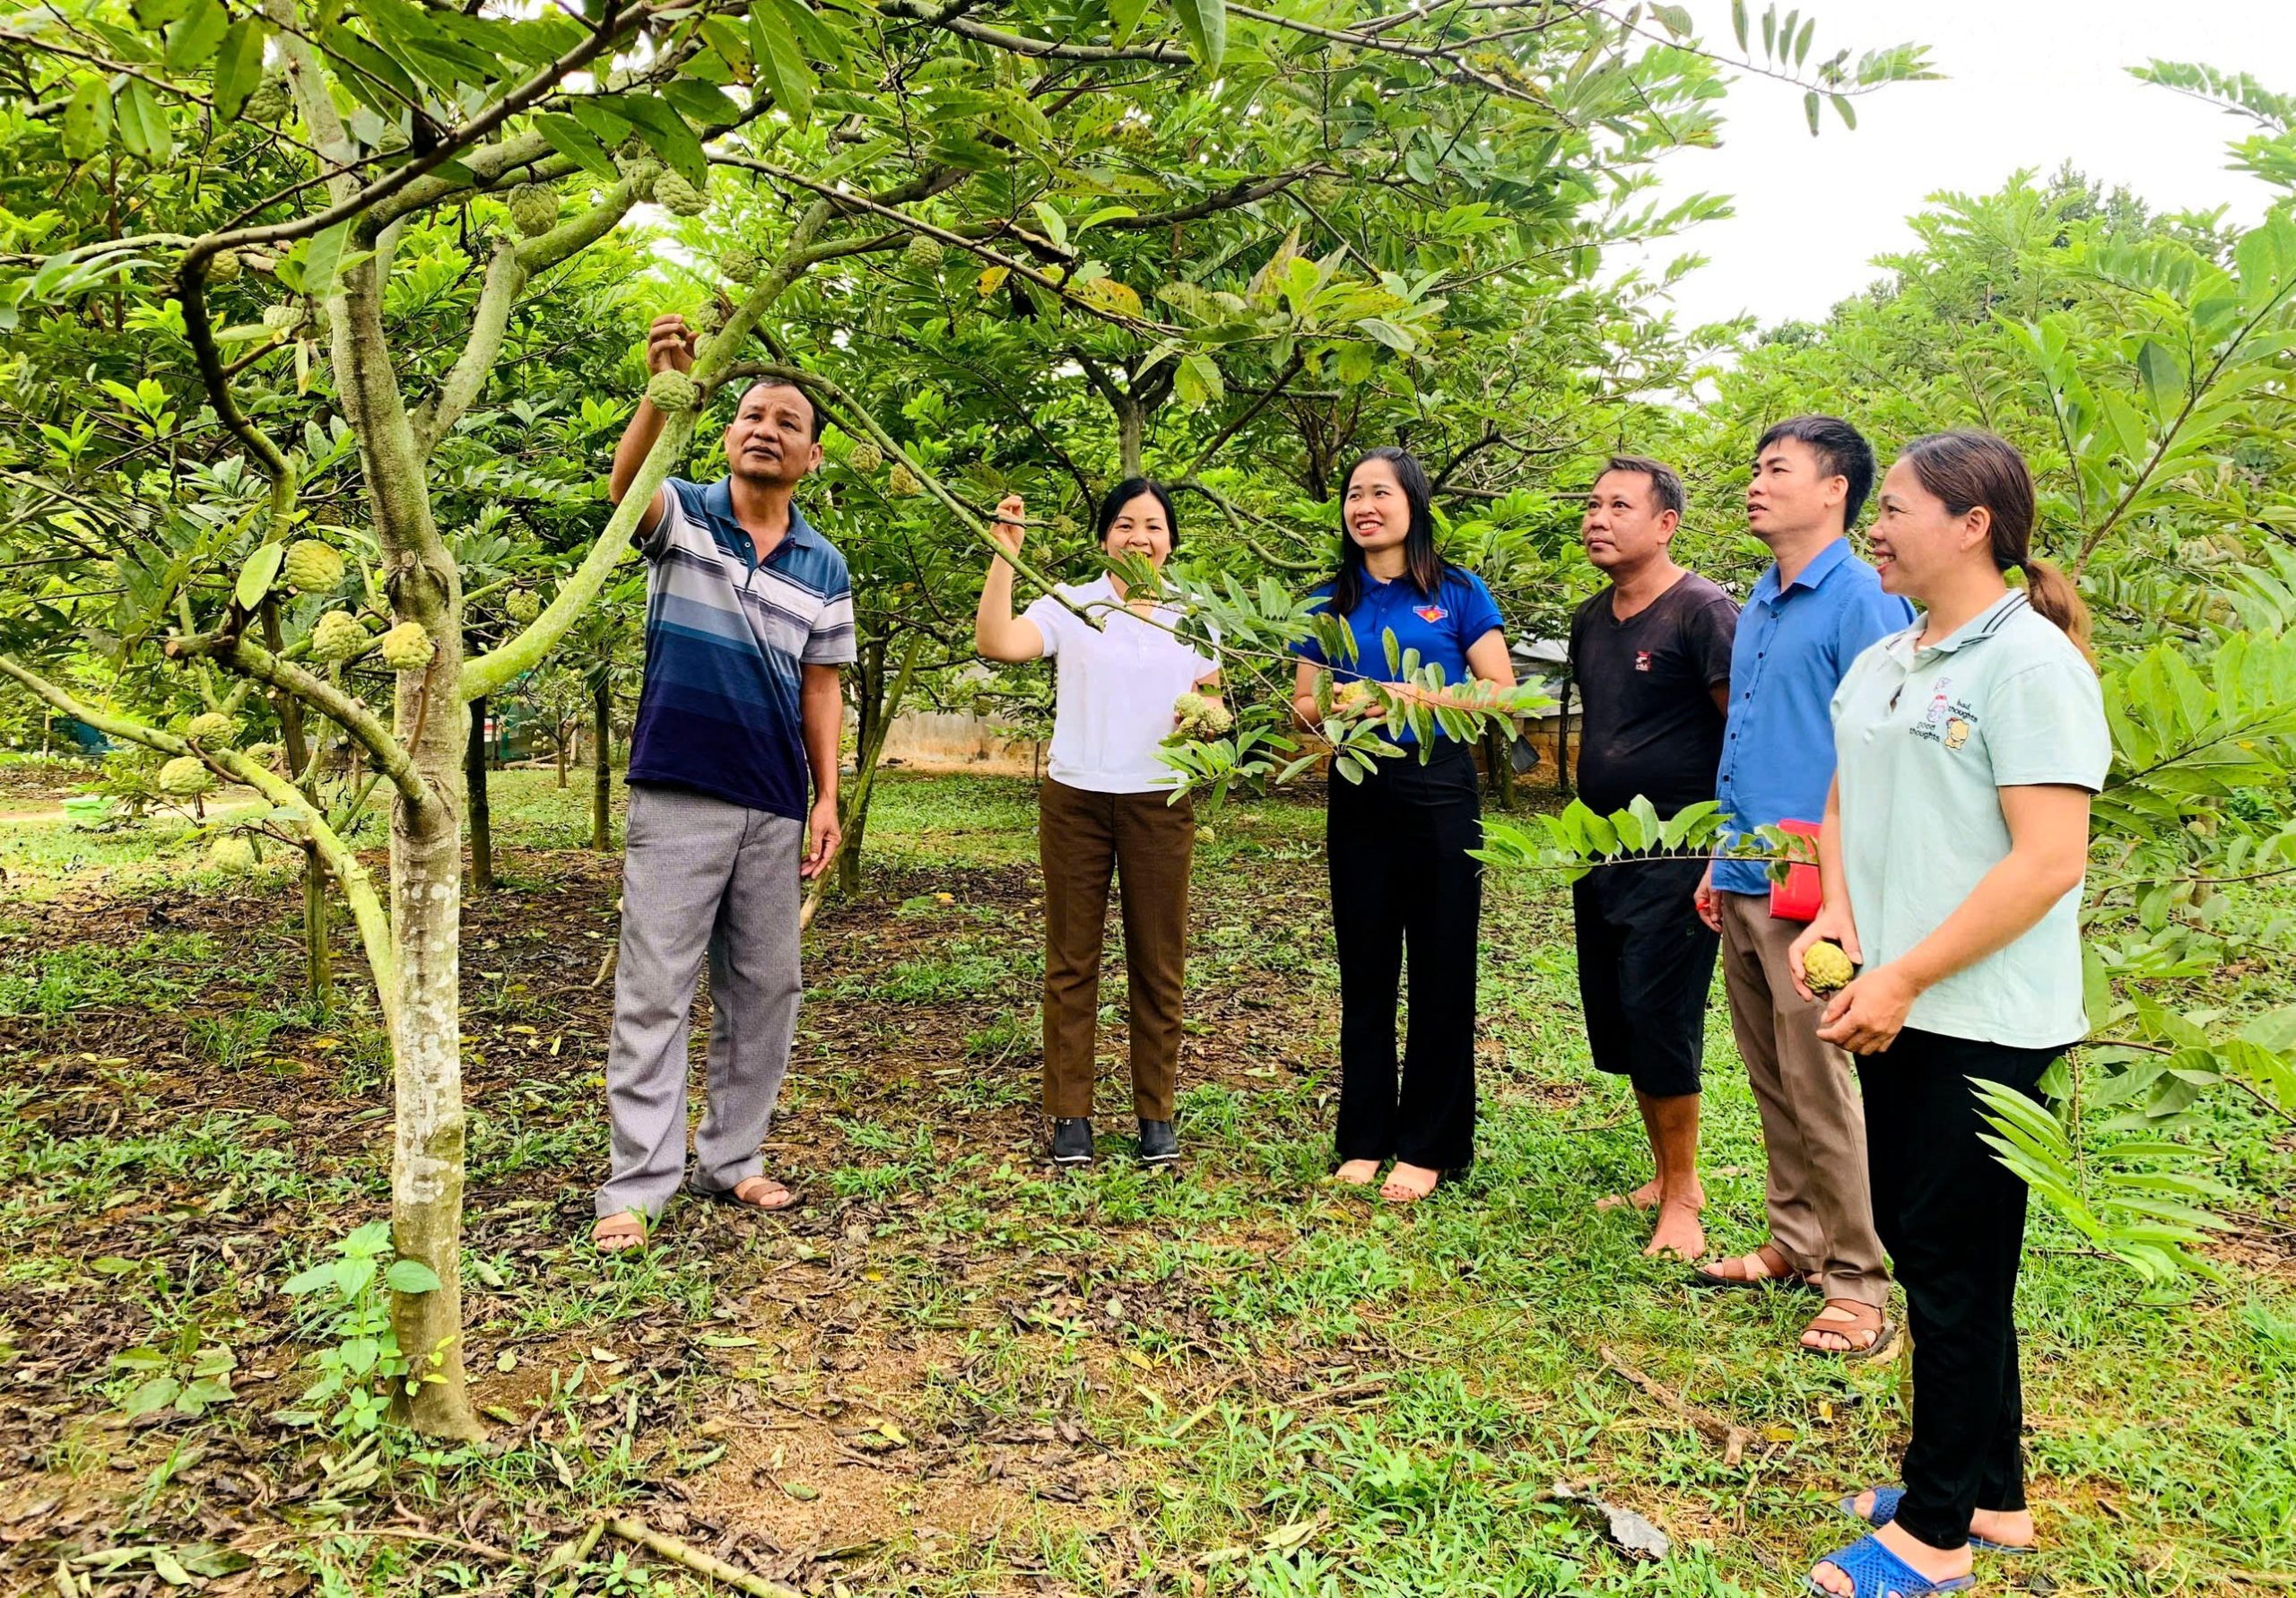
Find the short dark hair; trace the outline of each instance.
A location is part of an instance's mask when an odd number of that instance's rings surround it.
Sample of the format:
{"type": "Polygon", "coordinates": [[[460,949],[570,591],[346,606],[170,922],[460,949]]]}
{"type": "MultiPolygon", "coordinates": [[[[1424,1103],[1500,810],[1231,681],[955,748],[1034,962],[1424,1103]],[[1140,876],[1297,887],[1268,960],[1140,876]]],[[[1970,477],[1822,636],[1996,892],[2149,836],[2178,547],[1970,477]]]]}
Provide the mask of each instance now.
{"type": "Polygon", "coordinates": [[[1104,544],[1114,522],[1131,501],[1145,494],[1157,501],[1165,516],[1171,551],[1177,552],[1180,543],[1180,528],[1176,508],[1168,488],[1157,479],[1135,475],[1119,482],[1104,497],[1096,514],[1096,541],[1104,544]]]}
{"type": "Polygon", "coordinates": [[[1788,439],[1804,443],[1816,455],[1822,470],[1829,476],[1842,476],[1848,483],[1843,510],[1844,531],[1856,526],[1876,477],[1875,456],[1867,439],[1845,420],[1828,415],[1812,414],[1795,417],[1774,424],[1762,435],[1756,447],[1756,459],[1773,444],[1788,439]]]}
{"type": "Polygon", "coordinates": [[[1613,473],[1641,474],[1648,479],[1652,496],[1661,514],[1671,510],[1679,518],[1685,513],[1686,502],[1683,488],[1679,476],[1671,467],[1653,458],[1635,456],[1621,455],[1610,457],[1597,478],[1613,473]]]}
{"type": "Polygon", "coordinates": [[[735,403],[735,416],[750,394],[760,388],[787,388],[800,394],[806,400],[811,416],[811,439],[816,443],[822,438],[826,420],[822,408],[813,395],[800,384],[784,378],[769,377],[756,379],[743,389],[735,403]]]}

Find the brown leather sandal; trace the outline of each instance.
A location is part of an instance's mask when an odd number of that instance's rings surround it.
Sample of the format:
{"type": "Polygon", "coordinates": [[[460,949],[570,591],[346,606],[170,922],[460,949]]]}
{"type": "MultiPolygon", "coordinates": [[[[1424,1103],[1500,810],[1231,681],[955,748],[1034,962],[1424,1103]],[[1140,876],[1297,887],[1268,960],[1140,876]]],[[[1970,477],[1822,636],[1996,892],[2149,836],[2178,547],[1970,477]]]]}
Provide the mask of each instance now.
{"type": "Polygon", "coordinates": [[[1885,1358],[1894,1348],[1898,1330],[1880,1308],[1854,1300],[1830,1298],[1805,1329],[1799,1347],[1804,1353],[1856,1362],[1885,1358]],[[1851,1345],[1846,1348],[1822,1347],[1808,1341],[1813,1335],[1831,1336],[1851,1345]]]}
{"type": "Polygon", "coordinates": [[[1692,1286],[1708,1289],[1752,1289],[1814,1290],[1814,1285],[1807,1275],[1795,1270],[1775,1243],[1766,1242],[1752,1254],[1725,1258],[1694,1267],[1691,1278],[1692,1286]]]}

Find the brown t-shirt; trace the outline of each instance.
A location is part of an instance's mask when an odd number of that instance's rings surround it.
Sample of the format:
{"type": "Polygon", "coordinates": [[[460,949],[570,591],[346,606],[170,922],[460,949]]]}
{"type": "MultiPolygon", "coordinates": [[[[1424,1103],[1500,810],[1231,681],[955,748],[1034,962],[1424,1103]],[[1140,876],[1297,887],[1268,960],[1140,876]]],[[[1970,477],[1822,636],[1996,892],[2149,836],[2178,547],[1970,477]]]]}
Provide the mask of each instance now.
{"type": "Polygon", "coordinates": [[[1727,681],[1739,606],[1726,591],[1703,578],[1687,572],[1655,601],[1624,621],[1617,620],[1608,586],[1582,604],[1574,615],[1570,639],[1570,664],[1582,713],[1577,774],[1579,795],[1589,806],[1604,813],[1626,807],[1637,795],[1647,796],[1662,817],[1714,797],[1726,722],[1710,689],[1727,681]]]}

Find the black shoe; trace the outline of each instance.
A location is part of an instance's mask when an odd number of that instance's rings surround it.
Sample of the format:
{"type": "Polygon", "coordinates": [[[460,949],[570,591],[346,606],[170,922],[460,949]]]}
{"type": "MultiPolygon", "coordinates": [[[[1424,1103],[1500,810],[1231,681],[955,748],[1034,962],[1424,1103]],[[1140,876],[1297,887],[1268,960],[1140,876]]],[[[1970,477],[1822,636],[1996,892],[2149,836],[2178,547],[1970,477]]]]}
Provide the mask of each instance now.
{"type": "Polygon", "coordinates": [[[1092,1161],[1094,1151],[1092,1129],[1089,1118],[1054,1118],[1051,1142],[1051,1159],[1054,1164],[1064,1166],[1087,1165],[1092,1161]]]}
{"type": "Polygon", "coordinates": [[[1158,1165],[1176,1163],[1181,1156],[1173,1122],[1166,1120],[1150,1120],[1143,1118],[1139,1124],[1138,1156],[1144,1164],[1158,1165]]]}

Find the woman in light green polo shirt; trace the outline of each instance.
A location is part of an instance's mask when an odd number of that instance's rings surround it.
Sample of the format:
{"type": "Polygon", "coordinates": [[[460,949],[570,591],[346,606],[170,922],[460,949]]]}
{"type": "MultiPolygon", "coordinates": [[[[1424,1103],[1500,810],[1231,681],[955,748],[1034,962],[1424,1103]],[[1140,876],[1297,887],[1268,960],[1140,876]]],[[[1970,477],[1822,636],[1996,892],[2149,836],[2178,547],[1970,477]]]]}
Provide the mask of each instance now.
{"type": "Polygon", "coordinates": [[[1835,941],[1864,971],[1828,1002],[1819,1034],[1858,1056],[1875,1221],[1907,1295],[1914,1351],[1914,1428],[1900,1488],[1873,1489],[1843,1505],[1877,1531],[1815,1567],[1814,1593],[1911,1597],[1970,1586],[1971,1547],[2022,1550],[2034,1541],[2022,1489],[2022,1406],[2013,1306],[2026,1212],[2026,1186],[1994,1158],[1971,1077],[2035,1097],[2048,1064],[2085,1033],[2078,920],[2091,799],[2105,780],[2112,751],[2097,677],[2086,654],[2088,613],[2068,579],[2030,554],[2036,499],[2028,466],[2012,446],[1989,433],[1953,431],[1910,443],[1883,481],[1872,551],[1883,586],[1920,607],[1914,624],[1860,654],[1832,701],[1839,767],[1820,841],[1824,907],[1790,952],[1794,969],[1818,940],[1835,941]]]}

